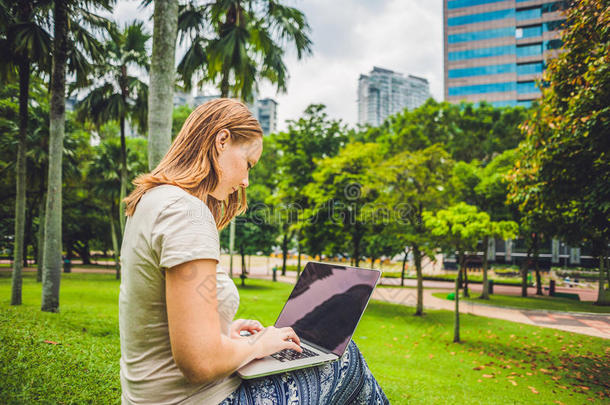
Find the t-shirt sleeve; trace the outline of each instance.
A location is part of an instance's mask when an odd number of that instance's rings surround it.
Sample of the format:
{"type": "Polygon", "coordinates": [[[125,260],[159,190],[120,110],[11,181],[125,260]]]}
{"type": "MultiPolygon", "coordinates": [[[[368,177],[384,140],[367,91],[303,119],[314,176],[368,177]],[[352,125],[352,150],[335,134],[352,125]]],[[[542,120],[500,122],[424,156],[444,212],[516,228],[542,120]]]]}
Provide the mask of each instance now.
{"type": "Polygon", "coordinates": [[[190,261],[200,259],[212,259],[219,261],[220,255],[218,231],[212,214],[203,201],[183,197],[170,204],[161,211],[152,228],[152,246],[159,258],[159,264],[161,268],[169,268],[190,261]]]}

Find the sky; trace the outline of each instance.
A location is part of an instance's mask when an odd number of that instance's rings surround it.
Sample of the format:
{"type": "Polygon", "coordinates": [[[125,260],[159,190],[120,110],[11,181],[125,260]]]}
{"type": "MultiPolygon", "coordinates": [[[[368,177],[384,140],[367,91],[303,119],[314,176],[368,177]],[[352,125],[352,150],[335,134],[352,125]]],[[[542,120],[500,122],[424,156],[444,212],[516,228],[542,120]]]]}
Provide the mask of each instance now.
{"type": "MultiPolygon", "coordinates": [[[[286,129],[286,119],[298,119],[309,103],[326,104],[329,117],[342,120],[351,126],[357,124],[357,87],[360,74],[367,74],[375,66],[425,78],[429,81],[431,94],[436,100],[442,100],[443,88],[442,1],[438,0],[285,0],[284,4],[293,6],[304,12],[311,28],[310,37],[313,43],[311,56],[298,60],[295,53],[288,49],[284,60],[290,75],[286,94],[277,94],[273,85],[263,82],[259,86],[259,98],[274,98],[278,103],[278,131],[286,129]]],[[[149,20],[151,10],[143,10],[139,8],[140,1],[119,0],[114,11],[114,18],[122,24],[137,18],[145,21],[152,33],[152,24],[149,20]]],[[[204,94],[214,94],[213,89],[204,89],[204,94]]]]}

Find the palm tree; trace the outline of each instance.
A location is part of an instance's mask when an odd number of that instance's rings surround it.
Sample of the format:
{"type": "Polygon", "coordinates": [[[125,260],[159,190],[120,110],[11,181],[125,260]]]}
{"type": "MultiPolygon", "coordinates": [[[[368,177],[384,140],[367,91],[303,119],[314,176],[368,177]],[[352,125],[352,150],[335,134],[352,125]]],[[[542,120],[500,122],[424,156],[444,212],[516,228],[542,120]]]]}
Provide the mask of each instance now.
{"type": "Polygon", "coordinates": [[[175,53],[178,18],[178,0],[155,0],[153,18],[154,22],[152,54],[150,71],[148,104],[149,108],[148,123],[149,130],[148,141],[148,165],[150,170],[155,168],[169,148],[171,141],[172,118],[173,108],[173,94],[175,78],[175,53]]]}
{"type": "Polygon", "coordinates": [[[32,1],[28,0],[8,1],[1,0],[0,5],[0,49],[3,55],[2,63],[3,82],[18,75],[19,87],[19,114],[18,147],[16,169],[16,197],[13,271],[11,305],[20,305],[22,301],[21,293],[22,287],[22,268],[23,264],[26,198],[26,144],[28,128],[28,114],[30,79],[32,68],[44,70],[48,65],[48,56],[50,52],[50,35],[43,27],[45,20],[45,15],[49,5],[49,1],[32,1]]]}
{"type": "Polygon", "coordinates": [[[104,44],[106,59],[104,63],[97,66],[98,83],[96,88],[90,91],[86,97],[76,105],[77,118],[83,120],[87,119],[98,126],[110,121],[118,121],[120,128],[121,149],[120,164],[120,201],[119,205],[121,234],[124,230],[125,220],[125,206],[123,201],[126,195],[127,183],[127,150],[125,138],[125,127],[127,119],[137,126],[141,133],[146,133],[148,86],[136,76],[129,73],[135,68],[143,68],[148,70],[148,56],[146,50],[146,42],[151,38],[144,30],[142,22],[135,22],[126,26],[123,31],[112,34],[112,39],[104,44]]]}
{"type": "MultiPolygon", "coordinates": [[[[298,59],[311,52],[311,41],[308,35],[309,27],[303,13],[295,8],[284,6],[273,0],[217,0],[211,3],[199,7],[192,2],[181,8],[178,26],[181,40],[190,39],[191,45],[180,62],[177,68],[186,89],[190,89],[194,74],[201,74],[203,78],[200,83],[210,81],[219,83],[221,97],[236,96],[247,102],[252,101],[259,80],[264,79],[276,84],[278,92],[286,92],[287,69],[283,61],[284,48],[290,44],[294,44],[298,59]]],[[[232,274],[235,221],[230,223],[230,273],[232,274]]]]}
{"type": "Polygon", "coordinates": [[[59,288],[61,269],[62,237],[62,156],[65,125],[66,71],[68,67],[76,74],[77,84],[83,84],[86,73],[90,70],[87,58],[80,51],[79,46],[94,60],[101,60],[101,56],[99,43],[80,23],[84,23],[93,28],[110,28],[109,21],[92,13],[87,8],[90,2],[110,10],[108,1],[89,2],[84,0],[54,0],[54,21],[53,58],[50,88],[51,97],[50,110],[48,182],[44,229],[42,309],[44,311],[57,312],[59,304],[59,288]],[[78,17],[69,19],[69,14],[78,17]],[[72,31],[72,38],[70,36],[70,27],[72,31]],[[72,39],[72,46],[68,43],[72,39]]]}
{"type": "Polygon", "coordinates": [[[299,59],[311,52],[311,41],[308,35],[309,27],[303,13],[295,8],[284,6],[275,1],[255,0],[251,1],[237,0],[218,0],[213,3],[198,7],[192,3],[182,7],[179,20],[179,29],[181,40],[190,39],[191,45],[178,66],[178,71],[183,79],[185,88],[190,88],[194,74],[200,73],[203,78],[202,82],[211,81],[219,84],[221,97],[236,96],[246,101],[251,101],[259,80],[265,79],[276,85],[279,92],[286,91],[287,70],[283,60],[285,46],[294,45],[299,59]]]}

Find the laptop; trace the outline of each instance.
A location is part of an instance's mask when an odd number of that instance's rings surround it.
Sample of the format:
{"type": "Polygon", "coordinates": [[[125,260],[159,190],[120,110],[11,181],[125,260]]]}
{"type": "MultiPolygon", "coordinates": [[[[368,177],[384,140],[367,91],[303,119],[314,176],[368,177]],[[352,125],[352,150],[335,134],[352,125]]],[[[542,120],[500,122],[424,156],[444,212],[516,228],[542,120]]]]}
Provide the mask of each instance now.
{"type": "Polygon", "coordinates": [[[239,369],[237,373],[245,380],[323,364],[337,359],[343,355],[364,312],[381,274],[379,270],[374,270],[315,262],[308,262],[275,323],[276,328],[292,327],[301,341],[302,353],[287,349],[266,357],[252,361],[239,369]]]}

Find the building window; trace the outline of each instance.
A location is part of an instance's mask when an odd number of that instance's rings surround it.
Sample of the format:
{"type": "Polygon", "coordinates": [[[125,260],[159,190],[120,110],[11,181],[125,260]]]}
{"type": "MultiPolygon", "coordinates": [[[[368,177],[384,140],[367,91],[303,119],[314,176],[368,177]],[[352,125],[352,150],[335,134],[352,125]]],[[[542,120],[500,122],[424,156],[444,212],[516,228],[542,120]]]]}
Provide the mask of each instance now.
{"type": "Polygon", "coordinates": [[[474,76],[492,75],[496,74],[515,73],[515,64],[503,64],[501,65],[493,65],[473,67],[470,68],[454,69],[449,70],[448,75],[449,78],[460,78],[474,76]]]}
{"type": "Polygon", "coordinates": [[[555,20],[557,21],[553,21],[547,22],[543,24],[544,30],[545,32],[552,31],[560,30],[564,28],[565,26],[565,20],[555,20]]]}
{"type": "Polygon", "coordinates": [[[537,84],[533,81],[529,81],[525,82],[517,82],[517,93],[519,94],[540,93],[540,91],[536,85],[537,84]]]}
{"type": "MultiPolygon", "coordinates": [[[[450,61],[455,61],[467,59],[490,57],[498,56],[515,54],[515,47],[512,45],[505,45],[507,46],[492,47],[450,52],[448,56],[450,61]]],[[[541,43],[539,46],[541,47],[541,43]]]]}
{"type": "Polygon", "coordinates": [[[547,50],[560,49],[563,44],[562,40],[560,39],[553,39],[555,40],[545,41],[544,45],[544,49],[547,50]]]}
{"type": "Polygon", "coordinates": [[[516,51],[517,57],[526,57],[530,56],[541,55],[542,53],[542,45],[543,44],[539,43],[538,44],[526,45],[517,46],[516,51]]]}
{"type": "Polygon", "coordinates": [[[448,35],[448,43],[458,43],[462,42],[484,40],[496,38],[506,37],[510,37],[514,35],[515,31],[514,27],[506,27],[502,28],[499,28],[479,31],[448,35]]]}
{"type": "Polygon", "coordinates": [[[449,0],[447,4],[448,9],[454,9],[466,7],[475,6],[486,4],[494,3],[502,1],[506,1],[504,0],[449,0]]]}
{"type": "Polygon", "coordinates": [[[504,82],[502,83],[482,84],[465,86],[451,87],[449,89],[449,96],[461,96],[475,94],[491,93],[500,92],[507,92],[515,90],[515,82],[504,82]]]}
{"type": "Polygon", "coordinates": [[[534,62],[536,63],[517,64],[517,74],[520,75],[535,74],[542,73],[543,69],[543,63],[541,62],[534,62]]]}
{"type": "Polygon", "coordinates": [[[521,27],[516,29],[516,33],[515,37],[518,39],[524,38],[528,38],[540,36],[542,35],[542,25],[532,25],[534,26],[521,27]]]}
{"type": "Polygon", "coordinates": [[[534,8],[524,9],[516,11],[516,18],[518,21],[523,20],[527,20],[532,19],[541,18],[542,14],[542,10],[539,6],[534,8]]]}
{"type": "Polygon", "coordinates": [[[564,10],[568,8],[568,2],[566,1],[557,1],[557,2],[542,4],[541,7],[543,13],[547,13],[559,11],[564,10]]]}
{"type": "Polygon", "coordinates": [[[503,10],[499,10],[490,12],[452,17],[448,18],[448,26],[456,26],[474,23],[510,18],[514,17],[515,13],[514,9],[507,9],[503,10]]]}

